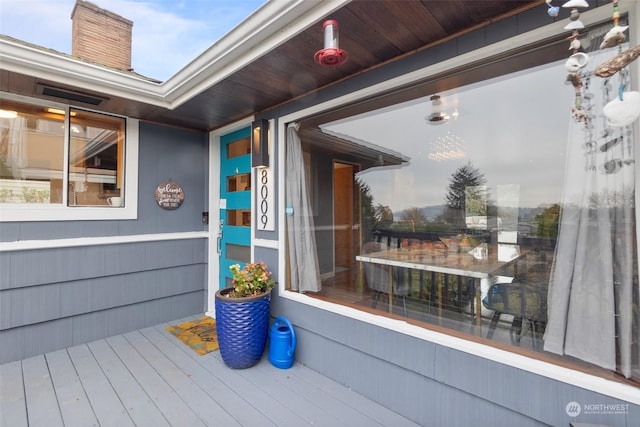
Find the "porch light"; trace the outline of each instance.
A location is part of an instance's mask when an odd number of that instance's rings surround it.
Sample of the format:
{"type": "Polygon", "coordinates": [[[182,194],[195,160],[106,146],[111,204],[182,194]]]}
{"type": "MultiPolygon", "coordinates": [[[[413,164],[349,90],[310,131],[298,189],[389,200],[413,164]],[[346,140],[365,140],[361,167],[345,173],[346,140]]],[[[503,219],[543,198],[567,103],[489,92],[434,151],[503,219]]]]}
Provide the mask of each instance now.
{"type": "Polygon", "coordinates": [[[262,119],[253,122],[251,128],[251,151],[252,167],[256,167],[260,168],[269,166],[268,137],[269,124],[267,120],[262,119]]]}
{"type": "Polygon", "coordinates": [[[334,20],[328,20],[323,23],[324,41],[324,48],[316,52],[314,56],[316,62],[321,65],[330,66],[334,66],[339,65],[347,61],[348,57],[348,53],[344,50],[339,48],[338,22],[334,20]]]}

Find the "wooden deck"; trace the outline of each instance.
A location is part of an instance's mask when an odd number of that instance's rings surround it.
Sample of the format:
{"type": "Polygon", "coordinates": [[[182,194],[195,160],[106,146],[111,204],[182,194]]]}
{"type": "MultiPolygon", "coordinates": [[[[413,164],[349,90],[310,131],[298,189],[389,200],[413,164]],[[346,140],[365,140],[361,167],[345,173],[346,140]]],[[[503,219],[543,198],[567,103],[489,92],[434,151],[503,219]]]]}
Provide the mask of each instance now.
{"type": "MultiPolygon", "coordinates": [[[[265,358],[253,368],[233,371],[224,365],[217,350],[201,357],[166,331],[166,324],[156,326],[37,356],[23,360],[0,365],[0,427],[39,426],[154,426],[300,426],[304,425],[337,426],[416,426],[412,422],[298,363],[288,370],[276,369],[265,358]]],[[[175,324],[190,319],[179,319],[175,324]]]]}

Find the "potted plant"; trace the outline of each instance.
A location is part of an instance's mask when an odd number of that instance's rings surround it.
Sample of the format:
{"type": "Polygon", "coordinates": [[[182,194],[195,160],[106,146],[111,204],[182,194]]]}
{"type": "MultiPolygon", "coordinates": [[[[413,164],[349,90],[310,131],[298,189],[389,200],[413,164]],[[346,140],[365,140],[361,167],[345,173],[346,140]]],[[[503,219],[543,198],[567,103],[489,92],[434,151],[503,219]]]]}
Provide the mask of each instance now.
{"type": "Polygon", "coordinates": [[[220,353],[225,364],[233,369],[243,369],[255,365],[261,358],[266,346],[270,309],[270,295],[275,283],[271,273],[265,263],[261,261],[256,263],[250,263],[241,268],[239,264],[235,264],[230,267],[232,278],[233,287],[218,290],[215,295],[216,324],[220,353]]]}

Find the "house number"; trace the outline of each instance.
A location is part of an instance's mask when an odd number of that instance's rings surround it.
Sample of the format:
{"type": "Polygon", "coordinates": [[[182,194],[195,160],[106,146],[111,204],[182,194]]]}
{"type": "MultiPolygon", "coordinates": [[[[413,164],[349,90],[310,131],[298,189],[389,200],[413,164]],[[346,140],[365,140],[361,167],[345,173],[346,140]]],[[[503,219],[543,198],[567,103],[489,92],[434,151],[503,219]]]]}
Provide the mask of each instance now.
{"type": "Polygon", "coordinates": [[[260,172],[260,180],[261,184],[260,191],[260,224],[262,225],[262,229],[266,229],[268,222],[268,215],[269,205],[268,200],[269,192],[268,185],[269,181],[268,177],[268,173],[266,169],[262,169],[260,172]]]}

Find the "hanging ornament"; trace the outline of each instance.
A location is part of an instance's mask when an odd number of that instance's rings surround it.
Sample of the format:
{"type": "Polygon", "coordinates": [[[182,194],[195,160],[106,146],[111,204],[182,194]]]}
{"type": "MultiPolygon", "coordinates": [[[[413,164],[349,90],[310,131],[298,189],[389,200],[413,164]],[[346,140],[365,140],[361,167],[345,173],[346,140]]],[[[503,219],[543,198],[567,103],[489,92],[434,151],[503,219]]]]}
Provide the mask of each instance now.
{"type": "Polygon", "coordinates": [[[640,56],[640,46],[636,46],[620,53],[616,56],[604,62],[595,69],[595,73],[597,76],[605,78],[613,75],[628,65],[640,56]]]}
{"type": "Polygon", "coordinates": [[[563,8],[571,8],[570,17],[570,22],[563,28],[570,30],[576,30],[584,28],[584,24],[580,20],[580,14],[578,8],[585,8],[589,7],[589,6],[586,0],[570,0],[562,5],[563,8]]]}
{"type": "Polygon", "coordinates": [[[562,5],[562,7],[567,8],[585,8],[589,7],[588,1],[584,0],[569,0],[562,5]]]}
{"type": "Polygon", "coordinates": [[[568,60],[565,63],[565,67],[569,73],[574,74],[578,73],[579,70],[583,68],[589,63],[590,57],[585,53],[581,52],[577,52],[570,56],[568,60]]]}
{"type": "MultiPolygon", "coordinates": [[[[609,126],[616,127],[624,127],[634,122],[640,115],[640,93],[634,91],[624,92],[628,82],[628,70],[625,68],[632,62],[640,56],[640,45],[625,51],[620,51],[615,57],[608,60],[595,68],[594,74],[600,77],[607,78],[619,72],[619,83],[618,96],[606,103],[603,109],[603,113],[609,126]]],[[[600,46],[601,49],[617,46],[621,49],[621,45],[626,39],[624,33],[628,28],[628,26],[620,26],[619,21],[620,15],[618,5],[618,0],[613,0],[613,12],[612,19],[614,25],[612,29],[607,32],[600,46]]]]}
{"type": "Polygon", "coordinates": [[[548,8],[547,12],[550,17],[555,18],[559,15],[559,12],[560,8],[556,6],[551,5],[551,1],[553,0],[546,0],[547,6],[548,4],[548,8]]]}
{"type": "Polygon", "coordinates": [[[606,33],[604,37],[602,42],[599,47],[602,49],[613,47],[625,42],[626,38],[624,33],[628,28],[628,26],[622,26],[616,25],[606,33]]]}
{"type": "Polygon", "coordinates": [[[565,67],[569,73],[566,80],[574,86],[574,105],[571,110],[573,118],[577,121],[588,123],[589,116],[582,108],[583,101],[582,92],[582,81],[580,72],[589,62],[589,56],[583,52],[579,52],[582,46],[579,38],[579,34],[578,30],[584,28],[583,24],[580,20],[580,15],[578,8],[588,7],[588,3],[584,0],[570,0],[562,5],[563,8],[571,8],[570,21],[564,28],[573,31],[569,39],[570,41],[569,48],[573,53],[565,63],[565,67]]]}
{"type": "Polygon", "coordinates": [[[634,91],[629,92],[623,92],[621,96],[618,96],[604,106],[602,111],[607,120],[607,124],[613,127],[623,127],[629,125],[640,116],[640,92],[634,91]]]}
{"type": "Polygon", "coordinates": [[[600,46],[600,50],[618,45],[622,43],[626,40],[624,33],[628,28],[628,26],[619,26],[619,21],[620,15],[618,5],[618,0],[613,0],[613,13],[612,17],[614,25],[614,27],[606,33],[600,46]]]}

